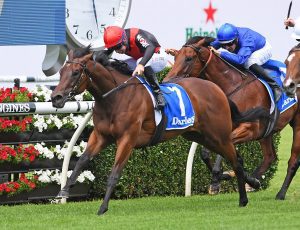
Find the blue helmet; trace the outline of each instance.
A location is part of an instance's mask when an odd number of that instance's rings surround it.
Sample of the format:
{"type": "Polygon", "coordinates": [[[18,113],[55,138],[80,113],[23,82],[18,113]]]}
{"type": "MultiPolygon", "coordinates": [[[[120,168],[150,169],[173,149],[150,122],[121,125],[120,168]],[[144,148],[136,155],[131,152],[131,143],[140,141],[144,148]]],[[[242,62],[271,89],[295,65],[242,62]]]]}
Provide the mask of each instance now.
{"type": "Polygon", "coordinates": [[[238,33],[237,28],[233,25],[228,23],[224,23],[219,29],[217,34],[217,38],[220,43],[223,44],[229,43],[236,39],[238,37],[238,33]]]}

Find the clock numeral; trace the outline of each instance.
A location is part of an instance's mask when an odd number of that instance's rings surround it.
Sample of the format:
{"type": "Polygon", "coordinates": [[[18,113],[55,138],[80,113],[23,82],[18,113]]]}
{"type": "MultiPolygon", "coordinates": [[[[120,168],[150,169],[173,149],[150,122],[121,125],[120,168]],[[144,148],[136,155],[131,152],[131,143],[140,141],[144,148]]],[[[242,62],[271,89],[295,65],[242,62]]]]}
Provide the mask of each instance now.
{"type": "Polygon", "coordinates": [[[88,40],[91,40],[93,37],[92,30],[88,30],[90,31],[87,31],[86,36],[88,40]]]}
{"type": "Polygon", "coordinates": [[[69,12],[70,12],[68,8],[66,8],[66,18],[69,18],[70,14],[69,12]]]}
{"type": "Polygon", "coordinates": [[[75,34],[79,33],[78,32],[79,25],[73,25],[73,28],[75,28],[75,34]]]}
{"type": "Polygon", "coordinates": [[[104,33],[104,31],[106,24],[101,24],[100,27],[100,33],[104,33]]]}
{"type": "Polygon", "coordinates": [[[111,14],[114,18],[116,14],[115,13],[115,8],[113,7],[109,14],[110,16],[111,14]]]}

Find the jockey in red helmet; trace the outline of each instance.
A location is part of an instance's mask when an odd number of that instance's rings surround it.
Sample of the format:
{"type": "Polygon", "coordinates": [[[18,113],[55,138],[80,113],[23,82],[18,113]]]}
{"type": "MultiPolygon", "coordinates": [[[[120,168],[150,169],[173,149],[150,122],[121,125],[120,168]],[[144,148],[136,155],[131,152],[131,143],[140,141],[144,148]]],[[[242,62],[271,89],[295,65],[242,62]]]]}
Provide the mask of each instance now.
{"type": "Polygon", "coordinates": [[[224,48],[217,52],[221,57],[231,63],[236,65],[243,66],[247,69],[249,69],[268,83],[273,90],[275,102],[279,100],[282,94],[282,90],[275,80],[260,66],[265,63],[271,58],[272,54],[272,48],[264,36],[255,31],[248,28],[237,27],[228,23],[224,23],[219,29],[217,35],[217,39],[211,43],[211,46],[217,49],[224,48]]]}
{"type": "Polygon", "coordinates": [[[125,54],[131,57],[131,59],[127,60],[128,64],[132,63],[132,58],[135,64],[134,68],[133,75],[140,75],[144,74],[148,82],[153,89],[154,93],[157,103],[157,108],[162,109],[165,105],[165,101],[162,93],[159,87],[159,84],[155,72],[161,71],[165,66],[167,62],[165,55],[160,53],[160,45],[155,37],[150,33],[144,30],[136,28],[123,29],[123,28],[116,26],[110,26],[105,29],[104,34],[104,39],[105,47],[112,51],[115,51],[120,54],[125,54]]]}

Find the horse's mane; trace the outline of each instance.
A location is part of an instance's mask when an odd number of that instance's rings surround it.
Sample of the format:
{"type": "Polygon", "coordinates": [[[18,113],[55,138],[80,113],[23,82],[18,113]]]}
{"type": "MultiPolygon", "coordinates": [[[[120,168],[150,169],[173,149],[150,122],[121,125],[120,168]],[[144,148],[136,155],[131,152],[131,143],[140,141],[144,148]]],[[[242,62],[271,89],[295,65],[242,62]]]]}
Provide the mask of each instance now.
{"type": "Polygon", "coordinates": [[[193,37],[192,37],[186,41],[185,45],[189,45],[194,44],[198,42],[203,39],[205,39],[204,42],[203,46],[209,46],[211,42],[212,42],[216,39],[215,38],[206,36],[195,36],[193,37]]]}
{"type": "Polygon", "coordinates": [[[91,45],[86,46],[88,47],[83,47],[75,49],[73,53],[73,58],[79,58],[84,56],[92,52],[91,49],[91,45]]]}
{"type": "MultiPolygon", "coordinates": [[[[111,58],[108,56],[112,53],[111,52],[110,50],[101,50],[99,51],[95,51],[93,57],[95,61],[106,67],[110,66],[111,67],[117,70],[122,73],[127,75],[131,75],[132,74],[132,70],[130,70],[127,63],[126,62],[111,58]]],[[[94,51],[91,50],[91,45],[88,45],[90,46],[78,48],[74,50],[73,58],[79,58],[89,54],[94,51]]]]}
{"type": "Polygon", "coordinates": [[[115,69],[122,73],[127,75],[131,75],[132,74],[132,70],[130,70],[127,63],[123,61],[111,58],[109,56],[111,53],[111,51],[107,50],[100,50],[102,51],[98,51],[94,52],[94,60],[99,63],[106,67],[110,66],[115,69]]]}

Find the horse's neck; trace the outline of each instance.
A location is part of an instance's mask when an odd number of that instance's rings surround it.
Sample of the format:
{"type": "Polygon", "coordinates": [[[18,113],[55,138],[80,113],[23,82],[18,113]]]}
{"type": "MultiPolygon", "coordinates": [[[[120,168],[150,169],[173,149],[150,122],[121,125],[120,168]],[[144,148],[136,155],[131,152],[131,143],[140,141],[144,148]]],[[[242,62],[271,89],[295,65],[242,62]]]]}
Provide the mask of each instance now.
{"type": "Polygon", "coordinates": [[[125,81],[128,77],[112,69],[105,68],[105,67],[98,63],[93,62],[89,62],[87,66],[89,74],[90,79],[91,79],[90,83],[88,87],[88,91],[93,95],[95,99],[98,98],[102,98],[102,95],[117,87],[120,84],[125,81]]]}
{"type": "Polygon", "coordinates": [[[242,84],[243,79],[240,73],[239,73],[231,67],[226,64],[225,62],[221,61],[218,57],[214,56],[211,61],[212,63],[209,64],[205,72],[206,78],[211,81],[218,85],[225,93],[229,93],[230,92],[239,85],[242,84]]]}

